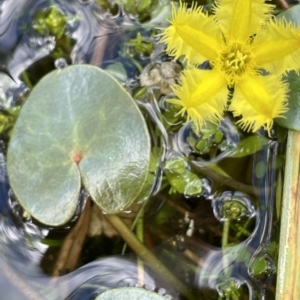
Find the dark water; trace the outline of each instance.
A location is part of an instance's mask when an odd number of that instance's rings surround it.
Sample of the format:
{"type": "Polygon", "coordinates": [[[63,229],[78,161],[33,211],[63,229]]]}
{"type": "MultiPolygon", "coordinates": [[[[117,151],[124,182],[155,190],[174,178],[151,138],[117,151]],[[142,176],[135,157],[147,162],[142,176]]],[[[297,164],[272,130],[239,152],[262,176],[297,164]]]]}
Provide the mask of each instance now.
{"type": "MultiPolygon", "coordinates": [[[[224,299],[229,288],[240,291],[239,299],[274,299],[276,266],[276,244],[279,225],[276,209],[275,183],[281,170],[278,164],[283,145],[274,137],[252,155],[241,158],[229,158],[236,152],[239,141],[248,137],[236,130],[229,117],[222,123],[219,129],[225,134],[225,143],[213,157],[193,151],[187,139],[194,134],[189,123],[178,130],[169,130],[164,99],[154,90],[148,89],[153,101],[137,100],[146,117],[154,145],[161,147],[160,157],[152,190],[152,195],[146,206],[144,219],[149,246],[163,263],[190,288],[196,299],[224,299]],[[199,174],[201,168],[213,163],[230,174],[235,182],[244,182],[243,186],[219,184],[221,179],[208,174],[201,176],[202,192],[191,197],[188,184],[183,192],[170,194],[170,185],[165,186],[162,170],[174,158],[188,158],[190,169],[199,174]],[[230,199],[235,197],[243,209],[240,216],[229,222],[224,215],[224,207],[230,205],[230,199]],[[222,231],[226,225],[230,226],[227,246],[222,248],[222,231]],[[264,171],[256,171],[260,165],[264,171]],[[260,261],[263,266],[257,270],[260,261]],[[242,233],[243,225],[247,232],[242,233]]],[[[158,45],[150,57],[139,57],[138,66],[121,54],[121,46],[137,35],[136,31],[146,32],[152,25],[141,27],[137,20],[120,9],[113,14],[104,10],[93,1],[1,0],[0,6],[0,104],[3,111],[25,100],[31,88],[43,75],[55,68],[78,63],[91,63],[107,69],[116,62],[123,64],[127,74],[117,74],[126,87],[134,92],[138,85],[139,66],[143,67],[149,63],[160,63],[167,59],[158,45]],[[31,25],[37,13],[53,5],[68,17],[65,27],[65,44],[69,44],[64,56],[52,55],[58,48],[58,39],[52,34],[39,34],[31,25]],[[105,48],[102,57],[97,58],[96,51],[103,43],[105,48]]],[[[49,276],[44,261],[49,259],[51,247],[44,242],[46,237],[54,236],[59,242],[76,222],[68,224],[65,228],[55,229],[45,227],[25,216],[10,189],[6,171],[5,158],[8,136],[2,135],[0,158],[0,248],[1,272],[0,277],[1,299],[93,299],[104,290],[118,286],[139,285],[136,256],[129,250],[122,256],[120,252],[107,253],[107,249],[95,256],[91,250],[94,238],[86,242],[82,255],[81,267],[65,275],[53,278],[49,276]]],[[[172,299],[179,299],[176,288],[168,285],[149,268],[144,276],[143,285],[148,289],[159,291],[172,299]]],[[[103,243],[119,244],[123,246],[122,240],[115,242],[108,238],[103,243]]],[[[85,204],[84,196],[78,207],[77,215],[85,204]]]]}

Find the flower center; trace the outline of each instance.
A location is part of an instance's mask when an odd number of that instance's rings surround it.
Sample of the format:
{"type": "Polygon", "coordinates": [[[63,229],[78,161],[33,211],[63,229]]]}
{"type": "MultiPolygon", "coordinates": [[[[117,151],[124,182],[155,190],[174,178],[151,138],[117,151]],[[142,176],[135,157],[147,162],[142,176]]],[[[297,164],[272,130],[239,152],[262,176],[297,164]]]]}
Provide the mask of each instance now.
{"type": "Polygon", "coordinates": [[[240,70],[240,71],[244,70],[245,64],[246,58],[247,60],[247,56],[248,55],[244,54],[238,50],[237,51],[227,54],[225,59],[226,65],[230,72],[235,72],[240,70]]]}
{"type": "Polygon", "coordinates": [[[241,79],[244,73],[252,69],[253,71],[253,63],[251,58],[251,54],[249,50],[249,45],[242,45],[237,43],[233,43],[225,48],[221,53],[219,60],[219,65],[221,69],[225,74],[227,80],[230,85],[233,85],[241,79]]]}

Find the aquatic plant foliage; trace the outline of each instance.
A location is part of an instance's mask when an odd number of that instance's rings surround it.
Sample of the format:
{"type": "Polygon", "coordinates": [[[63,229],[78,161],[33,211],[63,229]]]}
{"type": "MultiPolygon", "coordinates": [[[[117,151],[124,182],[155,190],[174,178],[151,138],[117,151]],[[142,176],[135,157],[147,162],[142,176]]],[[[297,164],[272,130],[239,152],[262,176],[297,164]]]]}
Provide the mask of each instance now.
{"type": "Polygon", "coordinates": [[[63,224],[70,220],[74,213],[78,204],[79,194],[82,184],[93,200],[107,213],[117,213],[125,209],[137,198],[143,187],[147,178],[150,159],[150,140],[144,119],[134,101],[130,96],[114,78],[106,72],[96,67],[85,65],[74,65],[61,70],[54,71],[45,76],[34,88],[21,111],[20,115],[14,128],[8,150],[8,174],[13,191],[22,205],[31,215],[42,223],[54,226],[63,224]]]}
{"type": "Polygon", "coordinates": [[[173,15],[170,21],[170,26],[163,29],[161,41],[167,44],[166,52],[177,59],[182,56],[188,65],[181,77],[179,85],[174,85],[173,90],[178,98],[167,100],[182,107],[178,114],[186,114],[199,129],[208,121],[218,123],[223,117],[223,111],[226,109],[232,112],[235,117],[242,117],[236,122],[244,130],[256,132],[262,125],[270,133],[274,118],[282,117],[287,110],[287,100],[288,84],[282,80],[282,75],[291,70],[300,71],[300,32],[299,27],[283,19],[271,18],[273,6],[266,4],[264,0],[217,0],[214,9],[214,15],[209,16],[204,12],[202,7],[198,7],[194,3],[189,10],[186,4],[181,3],[178,9],[173,6],[173,15]],[[207,60],[212,70],[204,70],[197,67],[207,60]],[[228,87],[235,90],[228,106],[228,87]]]}
{"type": "MultiPolygon", "coordinates": [[[[300,129],[300,99],[300,78],[299,73],[294,71],[290,71],[283,79],[289,82],[288,101],[288,110],[286,114],[285,113],[285,118],[280,118],[275,121],[280,125],[280,126],[299,131],[300,129]]],[[[296,5],[276,16],[278,19],[283,18],[300,26],[300,5],[296,5]]]]}

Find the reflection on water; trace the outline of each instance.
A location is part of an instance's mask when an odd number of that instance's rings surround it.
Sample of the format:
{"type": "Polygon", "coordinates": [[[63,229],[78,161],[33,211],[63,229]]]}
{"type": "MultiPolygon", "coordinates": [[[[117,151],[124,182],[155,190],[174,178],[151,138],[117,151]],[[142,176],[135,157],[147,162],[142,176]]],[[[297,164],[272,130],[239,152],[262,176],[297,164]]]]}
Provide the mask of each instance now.
{"type": "MultiPolygon", "coordinates": [[[[147,235],[151,237],[149,245],[162,262],[195,293],[196,299],[217,299],[225,296],[228,290],[236,291],[242,287],[245,295],[243,299],[262,299],[274,293],[274,278],[276,257],[272,240],[276,239],[276,232],[272,231],[275,218],[273,214],[275,203],[276,160],[278,155],[278,142],[270,141],[246,161],[253,171],[259,162],[265,162],[266,168],[259,176],[253,172],[250,176],[251,187],[238,183],[239,178],[231,181],[228,191],[217,182],[226,177],[215,177],[212,171],[204,168],[210,164],[231,163],[229,156],[235,153],[241,135],[228,117],[219,128],[210,128],[214,133],[214,155],[205,151],[207,145],[197,143],[199,138],[188,122],[176,133],[166,130],[156,90],[149,90],[152,101],[138,101],[140,107],[146,111],[155,127],[159,129],[162,147],[159,164],[160,168],[166,170],[168,160],[177,158],[169,175],[185,176],[187,183],[182,196],[170,200],[172,193],[180,192],[181,187],[176,186],[176,177],[170,190],[159,191],[163,186],[163,177],[161,171],[152,190],[153,196],[146,210],[147,235]],[[234,237],[226,241],[222,240],[222,231],[227,226],[234,237]],[[205,175],[195,178],[194,169],[205,175]],[[240,200],[231,203],[234,196],[240,200]],[[191,186],[190,178],[195,179],[191,186]]],[[[41,241],[54,230],[38,225],[25,216],[10,191],[5,166],[6,139],[0,146],[0,256],[1,272],[0,277],[1,299],[54,299],[93,299],[100,293],[108,288],[122,286],[142,286],[151,290],[165,289],[174,300],[179,298],[175,291],[149,269],[143,275],[142,280],[137,274],[136,256],[129,255],[109,257],[96,260],[66,275],[55,278],[46,275],[40,266],[49,247],[41,241]]],[[[126,39],[126,33],[115,30],[126,18],[119,12],[110,17],[94,7],[94,1],[62,0],[51,1],[43,0],[2,0],[0,4],[0,105],[6,110],[28,94],[30,87],[23,74],[25,70],[35,66],[31,79],[37,81],[46,72],[37,63],[57,49],[57,42],[54,36],[48,35],[43,36],[32,29],[32,20],[37,13],[53,4],[67,16],[65,28],[66,35],[70,38],[71,49],[69,61],[64,57],[56,57],[50,62],[51,68],[62,68],[69,64],[88,63],[105,66],[115,58],[121,39],[126,39]],[[109,49],[102,53],[104,57],[94,57],[95,49],[101,50],[102,41],[109,49]]],[[[130,87],[136,85],[136,79],[129,75],[130,87]]],[[[247,170],[238,173],[246,176],[247,170]]]]}
{"type": "Polygon", "coordinates": [[[95,296],[109,288],[128,286],[142,286],[150,290],[157,291],[163,287],[167,287],[168,295],[175,300],[177,296],[173,289],[156,276],[152,271],[145,271],[143,275],[142,280],[137,277],[137,264],[134,256],[116,257],[112,257],[98,260],[82,267],[69,274],[56,278],[52,278],[46,275],[40,267],[41,261],[48,247],[40,241],[47,235],[48,230],[39,227],[31,222],[24,222],[19,205],[15,202],[11,202],[8,180],[6,173],[4,153],[0,152],[0,196],[1,194],[0,210],[1,214],[0,219],[0,260],[1,264],[0,287],[2,288],[1,299],[16,299],[20,300],[25,299],[50,299],[48,300],[67,299],[71,300],[80,299],[94,299],[95,296]]]}

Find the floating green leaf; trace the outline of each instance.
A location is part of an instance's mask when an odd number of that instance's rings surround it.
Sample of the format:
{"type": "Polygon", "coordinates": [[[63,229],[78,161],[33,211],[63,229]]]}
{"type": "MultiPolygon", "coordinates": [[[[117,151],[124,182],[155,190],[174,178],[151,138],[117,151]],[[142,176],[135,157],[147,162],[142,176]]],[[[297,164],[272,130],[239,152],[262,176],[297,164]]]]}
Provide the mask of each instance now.
{"type": "MultiPolygon", "coordinates": [[[[289,83],[288,102],[288,110],[285,114],[285,118],[280,118],[276,119],[276,123],[286,128],[296,130],[300,130],[300,76],[297,75],[295,71],[291,71],[283,78],[289,83]]],[[[291,8],[278,15],[277,18],[285,18],[288,22],[292,22],[299,27],[300,23],[300,5],[296,5],[291,8]]]]}
{"type": "Polygon", "coordinates": [[[285,114],[285,118],[280,118],[276,119],[276,123],[286,128],[287,128],[300,131],[300,76],[297,75],[295,71],[291,71],[285,76],[285,80],[289,82],[288,103],[288,110],[285,114]]]}
{"type": "Polygon", "coordinates": [[[251,274],[254,274],[252,275],[257,276],[267,271],[268,267],[268,265],[266,259],[264,257],[260,257],[256,259],[255,259],[250,267],[251,274]]]}
{"type": "Polygon", "coordinates": [[[165,297],[154,292],[149,291],[142,288],[136,287],[120,287],[122,288],[111,289],[104,292],[98,296],[95,300],[110,300],[114,299],[123,300],[129,300],[127,299],[134,300],[163,300],[170,299],[165,297]]]}
{"type": "Polygon", "coordinates": [[[244,139],[239,142],[236,149],[234,153],[229,156],[232,157],[243,157],[249,155],[251,155],[262,149],[263,147],[267,145],[269,141],[266,137],[257,135],[253,135],[255,136],[250,136],[244,139]]]}
{"type": "Polygon", "coordinates": [[[22,109],[14,129],[8,151],[8,173],[13,191],[24,208],[35,218],[41,222],[52,226],[64,224],[70,219],[76,210],[80,189],[82,184],[96,203],[107,213],[117,213],[125,209],[136,199],[143,187],[147,176],[150,158],[150,139],[143,117],[133,100],[115,79],[106,72],[98,68],[85,65],[77,65],[54,71],[47,75],[36,85],[22,109]]]}

